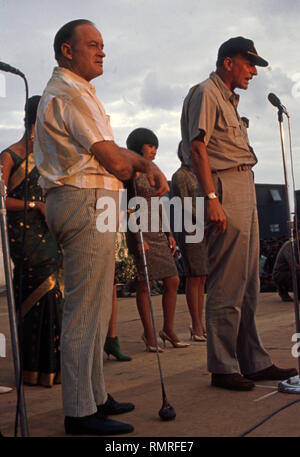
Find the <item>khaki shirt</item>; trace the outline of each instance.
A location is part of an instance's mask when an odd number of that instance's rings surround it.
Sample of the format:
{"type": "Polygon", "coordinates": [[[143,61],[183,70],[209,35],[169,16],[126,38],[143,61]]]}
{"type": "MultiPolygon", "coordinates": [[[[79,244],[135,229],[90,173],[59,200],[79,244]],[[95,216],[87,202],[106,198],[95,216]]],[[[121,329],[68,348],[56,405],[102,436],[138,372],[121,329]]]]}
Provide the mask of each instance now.
{"type": "Polygon", "coordinates": [[[242,165],[255,165],[257,161],[254,153],[250,148],[246,130],[243,125],[237,110],[239,96],[230,90],[219,76],[214,71],[208,79],[192,88],[185,99],[183,106],[181,120],[181,127],[183,146],[183,156],[186,163],[192,167],[192,161],[190,151],[190,145],[192,141],[198,137],[201,129],[205,134],[204,139],[208,154],[210,166],[212,171],[218,171],[242,165]]]}
{"type": "Polygon", "coordinates": [[[109,117],[95,94],[95,88],[87,81],[66,68],[56,67],[49,81],[39,104],[35,129],[34,146],[35,161],[41,175],[40,184],[44,190],[63,185],[71,185],[81,188],[101,188],[111,190],[117,190],[123,187],[122,183],[103,167],[99,163],[90,151],[93,144],[106,140],[114,140],[109,117]]]}

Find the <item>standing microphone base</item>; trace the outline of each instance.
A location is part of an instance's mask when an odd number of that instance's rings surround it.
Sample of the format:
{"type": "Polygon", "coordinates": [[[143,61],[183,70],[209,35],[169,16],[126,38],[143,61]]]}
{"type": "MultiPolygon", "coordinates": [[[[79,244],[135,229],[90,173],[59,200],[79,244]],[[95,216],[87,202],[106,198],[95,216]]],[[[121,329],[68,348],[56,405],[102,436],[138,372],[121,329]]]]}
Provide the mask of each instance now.
{"type": "Polygon", "coordinates": [[[299,375],[297,375],[281,382],[278,385],[278,391],[284,393],[300,394],[300,379],[299,375]]]}

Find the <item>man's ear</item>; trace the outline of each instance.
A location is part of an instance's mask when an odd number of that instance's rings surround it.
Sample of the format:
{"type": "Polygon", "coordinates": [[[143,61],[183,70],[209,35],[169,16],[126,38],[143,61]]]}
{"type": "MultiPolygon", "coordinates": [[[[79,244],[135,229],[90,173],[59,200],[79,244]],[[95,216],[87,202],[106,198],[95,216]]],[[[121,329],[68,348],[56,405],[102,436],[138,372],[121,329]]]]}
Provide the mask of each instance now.
{"type": "Polygon", "coordinates": [[[225,69],[228,71],[231,71],[232,67],[232,64],[233,62],[231,57],[226,57],[224,60],[223,64],[225,69]]]}
{"type": "Polygon", "coordinates": [[[61,46],[61,52],[62,56],[69,60],[72,60],[72,47],[70,43],[66,42],[63,42],[61,46]]]}

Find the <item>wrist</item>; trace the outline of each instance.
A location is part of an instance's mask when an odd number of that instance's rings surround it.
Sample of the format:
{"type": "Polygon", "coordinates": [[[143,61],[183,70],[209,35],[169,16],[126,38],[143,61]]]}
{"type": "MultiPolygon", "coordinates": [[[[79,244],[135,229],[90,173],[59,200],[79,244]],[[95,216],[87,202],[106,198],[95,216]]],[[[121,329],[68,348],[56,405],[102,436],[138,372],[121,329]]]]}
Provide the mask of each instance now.
{"type": "Polygon", "coordinates": [[[32,201],[28,202],[27,203],[27,208],[30,209],[37,209],[37,205],[36,202],[32,201]]]}
{"type": "Polygon", "coordinates": [[[220,201],[218,197],[212,199],[206,198],[205,200],[207,204],[211,205],[215,205],[220,203],[220,201]]]}
{"type": "Polygon", "coordinates": [[[209,200],[213,200],[218,199],[218,194],[216,192],[212,191],[212,192],[207,193],[205,197],[205,199],[209,200]]]}

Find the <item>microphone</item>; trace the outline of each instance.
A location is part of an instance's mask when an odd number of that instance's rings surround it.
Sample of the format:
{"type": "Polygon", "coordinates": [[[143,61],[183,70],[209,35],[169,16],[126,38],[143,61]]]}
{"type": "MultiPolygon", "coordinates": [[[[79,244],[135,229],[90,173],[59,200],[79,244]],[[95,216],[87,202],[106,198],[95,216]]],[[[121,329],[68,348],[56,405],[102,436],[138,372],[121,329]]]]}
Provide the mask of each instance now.
{"type": "Polygon", "coordinates": [[[289,115],[285,106],[281,104],[281,102],[279,98],[273,93],[269,93],[268,98],[268,99],[272,105],[276,107],[283,112],[289,117],[289,115]]]}
{"type": "Polygon", "coordinates": [[[19,76],[24,77],[24,74],[19,70],[18,69],[11,66],[3,62],[0,62],[0,70],[8,72],[19,75],[19,76]]]}

